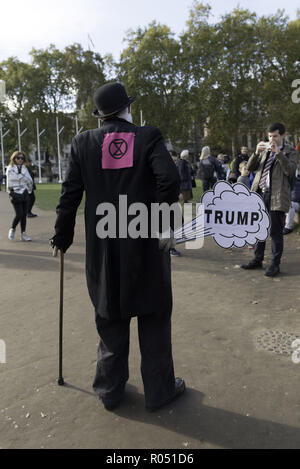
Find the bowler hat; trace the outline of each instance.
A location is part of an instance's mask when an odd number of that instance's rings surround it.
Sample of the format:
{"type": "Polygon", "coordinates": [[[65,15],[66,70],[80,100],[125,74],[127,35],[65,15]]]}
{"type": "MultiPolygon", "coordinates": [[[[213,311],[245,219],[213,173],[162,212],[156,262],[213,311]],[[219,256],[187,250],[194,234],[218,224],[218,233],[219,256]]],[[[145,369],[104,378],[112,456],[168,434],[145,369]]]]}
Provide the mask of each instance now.
{"type": "Polygon", "coordinates": [[[124,109],[128,106],[135,100],[135,96],[128,97],[128,96],[124,87],[120,82],[115,82],[111,83],[108,83],[100,87],[95,91],[94,96],[94,102],[97,108],[92,114],[96,117],[104,118],[112,116],[118,113],[124,109]]]}

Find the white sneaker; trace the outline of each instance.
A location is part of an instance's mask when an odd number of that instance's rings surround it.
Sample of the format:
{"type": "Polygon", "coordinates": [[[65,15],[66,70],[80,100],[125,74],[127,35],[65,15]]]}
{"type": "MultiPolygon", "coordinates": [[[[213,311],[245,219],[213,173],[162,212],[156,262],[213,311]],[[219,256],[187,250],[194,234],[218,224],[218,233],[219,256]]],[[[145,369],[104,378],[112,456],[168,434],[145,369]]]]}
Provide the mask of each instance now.
{"type": "Polygon", "coordinates": [[[15,231],[12,227],[9,231],[8,235],[8,239],[12,241],[13,239],[14,241],[14,237],[15,231]]]}
{"type": "Polygon", "coordinates": [[[31,241],[31,238],[25,233],[27,232],[22,232],[21,235],[21,240],[24,241],[31,241]]]}

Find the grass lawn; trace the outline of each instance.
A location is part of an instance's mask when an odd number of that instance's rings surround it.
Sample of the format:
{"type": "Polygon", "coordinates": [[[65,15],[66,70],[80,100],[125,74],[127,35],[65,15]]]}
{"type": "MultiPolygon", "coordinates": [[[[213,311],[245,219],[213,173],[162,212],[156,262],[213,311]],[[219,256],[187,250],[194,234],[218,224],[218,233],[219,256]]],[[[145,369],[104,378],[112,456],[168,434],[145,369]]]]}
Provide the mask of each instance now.
{"type": "Polygon", "coordinates": [[[196,187],[192,189],[193,195],[193,202],[199,203],[203,192],[202,182],[200,179],[196,179],[196,187]]]}
{"type": "MultiPolygon", "coordinates": [[[[45,183],[41,184],[36,184],[36,190],[35,192],[36,196],[36,200],[35,205],[39,208],[43,210],[51,210],[55,211],[55,209],[58,203],[61,191],[61,184],[57,183],[45,183]]],[[[196,183],[197,187],[193,189],[193,202],[199,203],[203,192],[202,181],[196,178],[196,183]]],[[[79,208],[79,213],[82,213],[84,209],[84,203],[85,197],[83,197],[82,201],[79,208]]],[[[294,227],[294,231],[300,234],[300,225],[295,223],[294,227]]]]}
{"type": "MultiPolygon", "coordinates": [[[[58,203],[61,191],[61,184],[57,183],[44,183],[42,184],[36,184],[36,192],[35,190],[36,200],[35,205],[39,208],[43,210],[51,210],[55,211],[55,209],[58,203]]],[[[193,189],[193,202],[199,202],[203,191],[202,188],[202,181],[196,180],[197,187],[193,189]]],[[[84,210],[84,196],[79,208],[80,211],[84,210]]]]}
{"type": "MultiPolygon", "coordinates": [[[[36,184],[36,189],[35,193],[36,199],[35,205],[39,208],[43,210],[51,210],[55,211],[56,207],[58,203],[61,192],[61,184],[57,183],[44,183],[42,184],[36,184]]],[[[79,208],[81,212],[84,208],[84,196],[79,208]]]]}

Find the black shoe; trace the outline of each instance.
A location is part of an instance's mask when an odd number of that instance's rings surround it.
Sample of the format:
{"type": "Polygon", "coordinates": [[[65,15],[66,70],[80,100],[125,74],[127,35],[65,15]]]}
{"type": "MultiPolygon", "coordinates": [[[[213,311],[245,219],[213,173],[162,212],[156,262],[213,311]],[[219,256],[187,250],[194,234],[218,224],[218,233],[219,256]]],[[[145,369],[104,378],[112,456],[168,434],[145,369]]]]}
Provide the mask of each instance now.
{"type": "Polygon", "coordinates": [[[293,233],[293,229],[284,228],[283,231],[283,235],[286,235],[291,233],[292,231],[293,233]]]}
{"type": "Polygon", "coordinates": [[[118,407],[122,400],[122,398],[116,399],[118,400],[106,400],[102,398],[99,399],[101,399],[104,406],[106,410],[111,411],[118,407]]]}
{"type": "Polygon", "coordinates": [[[181,255],[181,253],[174,248],[170,249],[170,255],[173,256],[180,257],[181,255]]]}
{"type": "Polygon", "coordinates": [[[266,276],[273,277],[277,275],[280,271],[279,266],[277,266],[273,264],[271,264],[266,270],[264,275],[266,276]]]}
{"type": "Polygon", "coordinates": [[[241,265],[242,268],[248,270],[262,268],[263,266],[262,261],[257,261],[256,259],[252,259],[248,264],[245,264],[241,265]]]}
{"type": "Polygon", "coordinates": [[[28,217],[30,218],[37,217],[37,215],[32,213],[28,213],[27,216],[28,217]]]}
{"type": "Polygon", "coordinates": [[[159,405],[155,406],[146,406],[146,411],[147,409],[150,413],[159,409],[163,406],[166,405],[172,401],[176,398],[180,396],[185,390],[185,383],[183,379],[181,378],[175,378],[175,391],[173,396],[163,403],[159,405]]]}

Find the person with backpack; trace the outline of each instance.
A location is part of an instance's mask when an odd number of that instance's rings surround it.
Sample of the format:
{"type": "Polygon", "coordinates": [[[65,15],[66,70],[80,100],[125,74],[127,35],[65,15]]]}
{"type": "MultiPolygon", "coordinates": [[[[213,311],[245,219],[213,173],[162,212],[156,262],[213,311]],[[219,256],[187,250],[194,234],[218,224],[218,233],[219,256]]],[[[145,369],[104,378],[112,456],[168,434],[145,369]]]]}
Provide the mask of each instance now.
{"type": "Polygon", "coordinates": [[[201,153],[199,167],[199,177],[202,181],[203,187],[203,192],[204,192],[212,188],[217,181],[217,177],[222,180],[222,168],[216,157],[212,156],[210,152],[210,146],[204,146],[201,153]],[[215,173],[217,176],[216,178],[215,173]]]}

